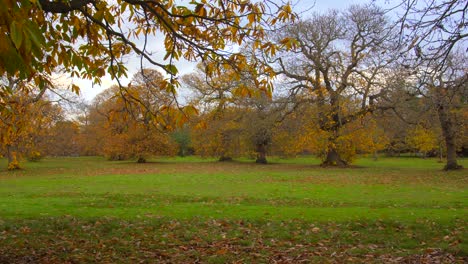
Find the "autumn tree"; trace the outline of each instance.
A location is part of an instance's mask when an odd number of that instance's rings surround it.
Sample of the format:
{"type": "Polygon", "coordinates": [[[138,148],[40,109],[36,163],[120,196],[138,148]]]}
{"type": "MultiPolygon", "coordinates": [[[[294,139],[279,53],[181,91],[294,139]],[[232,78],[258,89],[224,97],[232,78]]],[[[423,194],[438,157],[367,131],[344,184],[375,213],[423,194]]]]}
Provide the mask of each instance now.
{"type": "Polygon", "coordinates": [[[311,151],[310,146],[312,145],[311,140],[316,140],[321,137],[317,134],[312,132],[316,132],[314,125],[309,118],[312,114],[310,105],[303,105],[291,112],[288,116],[280,122],[276,123],[272,131],[272,140],[271,149],[274,154],[284,158],[293,157],[304,152],[311,151]]]}
{"type": "Polygon", "coordinates": [[[461,168],[456,159],[456,135],[464,132],[456,129],[456,116],[452,113],[456,112],[462,102],[458,99],[466,90],[466,41],[468,36],[466,16],[467,8],[465,1],[457,0],[429,1],[405,1],[400,1],[400,42],[404,51],[403,64],[410,69],[415,69],[414,77],[418,79],[417,85],[420,95],[429,98],[428,103],[432,103],[437,112],[441,129],[443,133],[447,152],[447,163],[444,169],[451,170],[461,168]]]}
{"type": "Polygon", "coordinates": [[[45,148],[45,154],[55,156],[78,156],[80,153],[82,147],[79,140],[80,131],[80,127],[78,122],[67,120],[61,120],[52,125],[48,133],[44,148],[45,148]]]}
{"type": "Polygon", "coordinates": [[[243,129],[240,117],[240,109],[236,107],[227,107],[221,116],[212,111],[203,112],[194,120],[192,128],[192,140],[195,153],[203,157],[216,157],[220,162],[228,161],[232,161],[233,159],[247,154],[248,148],[245,143],[243,135],[243,129]]]}
{"type": "Polygon", "coordinates": [[[246,135],[253,146],[256,153],[256,163],[267,164],[267,153],[272,141],[273,128],[275,125],[275,121],[279,119],[278,113],[274,107],[272,100],[272,98],[263,94],[262,95],[250,98],[246,98],[247,107],[243,116],[243,125],[246,135]]]}
{"type": "Polygon", "coordinates": [[[457,137],[463,138],[466,129],[463,118],[463,111],[466,111],[466,104],[465,100],[468,89],[468,75],[466,72],[468,58],[463,52],[449,56],[441,67],[439,71],[435,72],[430,69],[424,69],[420,72],[415,73],[418,77],[418,82],[415,84],[420,94],[426,97],[426,101],[435,108],[439,121],[440,126],[445,142],[447,161],[445,168],[447,170],[452,170],[462,168],[457,162],[457,137]]]}
{"type": "MultiPolygon", "coordinates": [[[[456,169],[460,167],[457,162],[457,151],[461,146],[460,140],[464,137],[466,122],[463,117],[466,110],[466,104],[465,100],[467,91],[466,84],[467,76],[466,72],[467,58],[463,52],[458,52],[448,56],[443,63],[435,60],[428,60],[417,64],[415,61],[411,69],[404,65],[399,73],[401,79],[405,79],[404,83],[399,81],[397,85],[398,89],[392,89],[392,95],[386,98],[396,103],[392,106],[393,114],[404,122],[412,126],[421,125],[423,122],[430,123],[432,132],[439,136],[439,153],[441,156],[444,148],[447,158],[446,169],[456,169]],[[434,127],[437,123],[439,127],[434,127]]],[[[392,131],[397,126],[393,126],[392,131]]]]}
{"type": "MultiPolygon", "coordinates": [[[[285,157],[294,157],[299,154],[308,153],[313,153],[323,161],[326,160],[328,154],[327,149],[329,142],[329,134],[326,130],[321,129],[317,114],[320,110],[317,105],[301,103],[292,110],[281,122],[277,122],[273,130],[273,134],[272,145],[273,153],[285,157]]],[[[385,149],[389,140],[382,129],[376,121],[375,115],[367,114],[351,122],[349,122],[342,127],[340,133],[335,142],[335,146],[340,153],[342,159],[352,163],[357,154],[373,154],[375,159],[377,156],[377,152],[385,149]]]]}
{"type": "Polygon", "coordinates": [[[60,108],[50,103],[44,94],[46,89],[38,92],[32,83],[25,82],[11,77],[3,77],[1,80],[2,84],[9,89],[9,93],[4,93],[0,100],[0,104],[5,106],[0,108],[0,151],[8,160],[8,169],[12,170],[20,168],[20,159],[34,152],[36,156],[45,154],[40,152],[39,149],[42,140],[56,121],[56,117],[60,115],[60,108]]]}
{"type": "Polygon", "coordinates": [[[304,145],[298,146],[303,134],[305,127],[309,124],[302,119],[297,117],[305,113],[300,113],[297,108],[300,104],[297,99],[290,96],[283,96],[279,94],[280,86],[276,86],[276,92],[271,96],[262,92],[252,97],[247,97],[243,99],[244,110],[242,119],[244,132],[247,142],[249,142],[256,156],[256,163],[267,164],[267,153],[278,154],[285,156],[295,155],[304,149],[304,145]]]}
{"type": "Polygon", "coordinates": [[[271,90],[265,90],[261,83],[263,74],[255,66],[256,61],[252,60],[241,69],[235,69],[228,65],[223,65],[220,76],[210,76],[208,73],[213,64],[199,64],[195,73],[183,77],[184,82],[194,93],[194,104],[199,106],[203,113],[201,123],[195,131],[194,136],[201,135],[194,140],[198,150],[210,155],[217,154],[220,161],[231,160],[232,155],[236,156],[253,153],[257,154],[256,163],[267,163],[266,157],[268,146],[271,142],[271,130],[278,115],[275,109],[271,95],[271,90]]]}
{"type": "Polygon", "coordinates": [[[352,6],[344,12],[330,11],[325,14],[316,14],[282,30],[279,35],[281,39],[295,39],[293,49],[288,52],[282,52],[273,61],[277,66],[277,73],[286,77],[290,85],[291,94],[302,90],[313,98],[313,103],[317,105],[316,119],[321,131],[326,134],[325,155],[323,165],[335,165],[344,166],[350,161],[344,158],[339,146],[343,143],[343,128],[347,125],[375,110],[376,102],[385,95],[386,82],[385,77],[388,67],[394,60],[392,37],[394,37],[392,29],[383,11],[372,5],[365,6],[352,6]]]}
{"type": "Polygon", "coordinates": [[[145,69],[135,75],[128,87],[120,87],[114,86],[97,98],[94,111],[104,117],[101,120],[104,131],[101,132],[103,143],[102,149],[103,153],[111,159],[118,160],[130,158],[137,158],[138,162],[145,162],[148,155],[172,155],[174,151],[175,147],[168,134],[176,125],[182,119],[181,115],[185,115],[184,108],[180,113],[171,108],[174,97],[164,91],[163,75],[155,70],[145,69]]]}
{"type": "Polygon", "coordinates": [[[94,99],[90,102],[79,106],[81,112],[77,114],[77,122],[79,122],[80,130],[78,138],[80,146],[80,155],[89,156],[95,156],[104,155],[103,147],[107,132],[105,123],[106,124],[110,117],[108,113],[111,107],[110,103],[108,103],[115,94],[117,89],[109,88],[96,95],[94,99]]]}
{"type": "Polygon", "coordinates": [[[194,130],[194,145],[196,152],[204,156],[218,156],[220,161],[228,161],[241,154],[240,150],[239,141],[241,131],[240,124],[241,116],[239,110],[239,98],[250,90],[241,83],[239,74],[227,65],[219,70],[223,73],[218,76],[211,76],[207,73],[213,65],[209,64],[198,64],[195,72],[187,75],[183,76],[183,81],[188,88],[193,92],[193,105],[197,105],[201,112],[201,114],[194,130]]]}

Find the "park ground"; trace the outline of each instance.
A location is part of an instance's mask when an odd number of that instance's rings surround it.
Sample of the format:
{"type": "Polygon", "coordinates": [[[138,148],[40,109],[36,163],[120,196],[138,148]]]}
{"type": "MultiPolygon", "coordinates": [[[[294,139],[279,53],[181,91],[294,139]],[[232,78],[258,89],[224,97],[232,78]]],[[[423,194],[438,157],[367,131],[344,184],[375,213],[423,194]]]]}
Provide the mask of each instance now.
{"type": "MultiPolygon", "coordinates": [[[[468,214],[468,169],[448,172],[442,170],[444,164],[434,159],[423,159],[411,157],[371,159],[361,158],[350,168],[321,168],[318,161],[310,156],[291,159],[272,159],[272,164],[258,165],[249,160],[219,163],[213,160],[192,157],[156,159],[146,164],[130,162],[113,162],[97,157],[78,157],[74,158],[47,158],[39,162],[24,163],[24,170],[11,172],[0,169],[0,263],[85,263],[89,262],[110,263],[299,263],[304,262],[333,263],[464,263],[468,262],[467,224],[468,214]]],[[[6,160],[0,160],[0,167],[6,169],[6,160]]],[[[468,158],[459,162],[468,168],[468,158]]]]}

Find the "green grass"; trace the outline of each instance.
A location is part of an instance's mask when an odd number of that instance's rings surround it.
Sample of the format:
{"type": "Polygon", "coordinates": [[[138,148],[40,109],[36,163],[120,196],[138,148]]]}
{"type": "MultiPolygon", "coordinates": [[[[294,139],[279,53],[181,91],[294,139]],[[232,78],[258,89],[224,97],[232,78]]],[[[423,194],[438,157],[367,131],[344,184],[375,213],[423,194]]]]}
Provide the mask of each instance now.
{"type": "MultiPolygon", "coordinates": [[[[279,258],[295,263],[294,257],[321,262],[329,257],[341,262],[347,260],[386,262],[385,258],[412,257],[425,255],[452,258],[443,254],[452,254],[462,259],[468,256],[467,234],[465,228],[468,219],[467,170],[448,172],[442,171],[442,164],[433,159],[403,158],[359,159],[352,168],[321,168],[317,159],[306,157],[291,159],[271,158],[272,164],[258,165],[247,159],[234,162],[220,163],[212,159],[203,159],[195,157],[158,159],[146,164],[137,164],[133,162],[111,162],[96,157],[48,158],[40,162],[25,163],[24,170],[12,172],[0,169],[0,255],[8,256],[5,261],[19,261],[31,248],[42,254],[34,260],[46,262],[85,261],[92,258],[92,249],[99,245],[86,230],[100,236],[106,249],[102,260],[114,262],[123,256],[147,259],[157,252],[161,261],[184,262],[200,259],[204,262],[224,263],[244,258],[245,262],[270,262],[279,258]],[[46,250],[41,241],[50,241],[49,248],[65,241],[68,254],[46,250]],[[149,255],[145,256],[131,241],[139,239],[149,255]],[[430,249],[440,249],[442,253],[430,255],[430,249]],[[170,233],[166,228],[172,224],[176,225],[170,233]],[[292,252],[283,256],[276,254],[283,251],[292,252]],[[128,225],[138,227],[134,230],[128,229],[128,225]],[[252,243],[262,244],[252,249],[252,243]]],[[[468,168],[468,159],[461,159],[460,163],[468,168]]],[[[0,167],[6,167],[5,161],[0,159],[0,167]]]]}

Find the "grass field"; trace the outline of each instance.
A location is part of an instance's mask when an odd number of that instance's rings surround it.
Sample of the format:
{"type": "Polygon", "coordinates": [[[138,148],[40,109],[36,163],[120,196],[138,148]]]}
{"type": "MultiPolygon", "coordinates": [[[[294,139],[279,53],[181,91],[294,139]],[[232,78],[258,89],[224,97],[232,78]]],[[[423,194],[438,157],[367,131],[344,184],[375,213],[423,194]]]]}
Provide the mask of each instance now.
{"type": "MultiPolygon", "coordinates": [[[[290,159],[272,159],[273,164],[257,165],[248,160],[224,163],[191,157],[159,159],[147,164],[138,164],[131,162],[112,162],[97,157],[49,158],[37,163],[26,163],[24,170],[12,172],[0,169],[0,263],[44,262],[134,262],[139,259],[144,262],[265,263],[277,262],[296,263],[301,261],[322,262],[408,262],[427,261],[468,262],[468,250],[466,225],[468,217],[468,170],[449,172],[442,171],[443,164],[431,159],[405,158],[383,158],[377,161],[363,158],[356,162],[356,166],[346,169],[318,167],[319,161],[309,157],[290,159]]],[[[6,167],[5,160],[0,160],[1,169],[6,167]]],[[[460,162],[468,168],[468,159],[460,162]]]]}

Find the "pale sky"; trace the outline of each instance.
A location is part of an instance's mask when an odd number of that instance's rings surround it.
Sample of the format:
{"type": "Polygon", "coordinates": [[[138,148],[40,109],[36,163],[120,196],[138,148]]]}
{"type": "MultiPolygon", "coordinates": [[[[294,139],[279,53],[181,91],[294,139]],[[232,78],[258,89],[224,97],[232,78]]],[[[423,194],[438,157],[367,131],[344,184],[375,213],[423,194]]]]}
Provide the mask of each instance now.
{"type": "MultiPolygon", "coordinates": [[[[363,4],[371,2],[371,0],[315,0],[317,1],[309,0],[300,0],[295,6],[295,11],[299,13],[307,11],[304,15],[310,14],[314,12],[324,12],[330,9],[344,9],[353,4],[363,4]]],[[[81,95],[87,100],[91,100],[98,94],[112,85],[118,83],[114,80],[111,80],[110,76],[108,75],[101,79],[102,83],[101,85],[92,85],[91,81],[87,80],[62,78],[63,83],[68,84],[72,82],[81,88],[81,95]]],[[[163,61],[162,59],[165,54],[164,51],[163,38],[152,38],[148,43],[148,45],[154,53],[154,57],[159,61],[163,61]]],[[[131,77],[137,72],[140,67],[140,60],[138,56],[127,59],[128,74],[129,78],[124,78],[120,80],[123,85],[127,85],[131,77]]],[[[182,60],[175,64],[178,67],[180,75],[186,74],[192,72],[196,64],[195,62],[190,62],[182,60]]],[[[397,0],[376,0],[375,3],[383,6],[388,5],[397,0]]],[[[148,63],[143,66],[152,67],[148,63]]]]}

